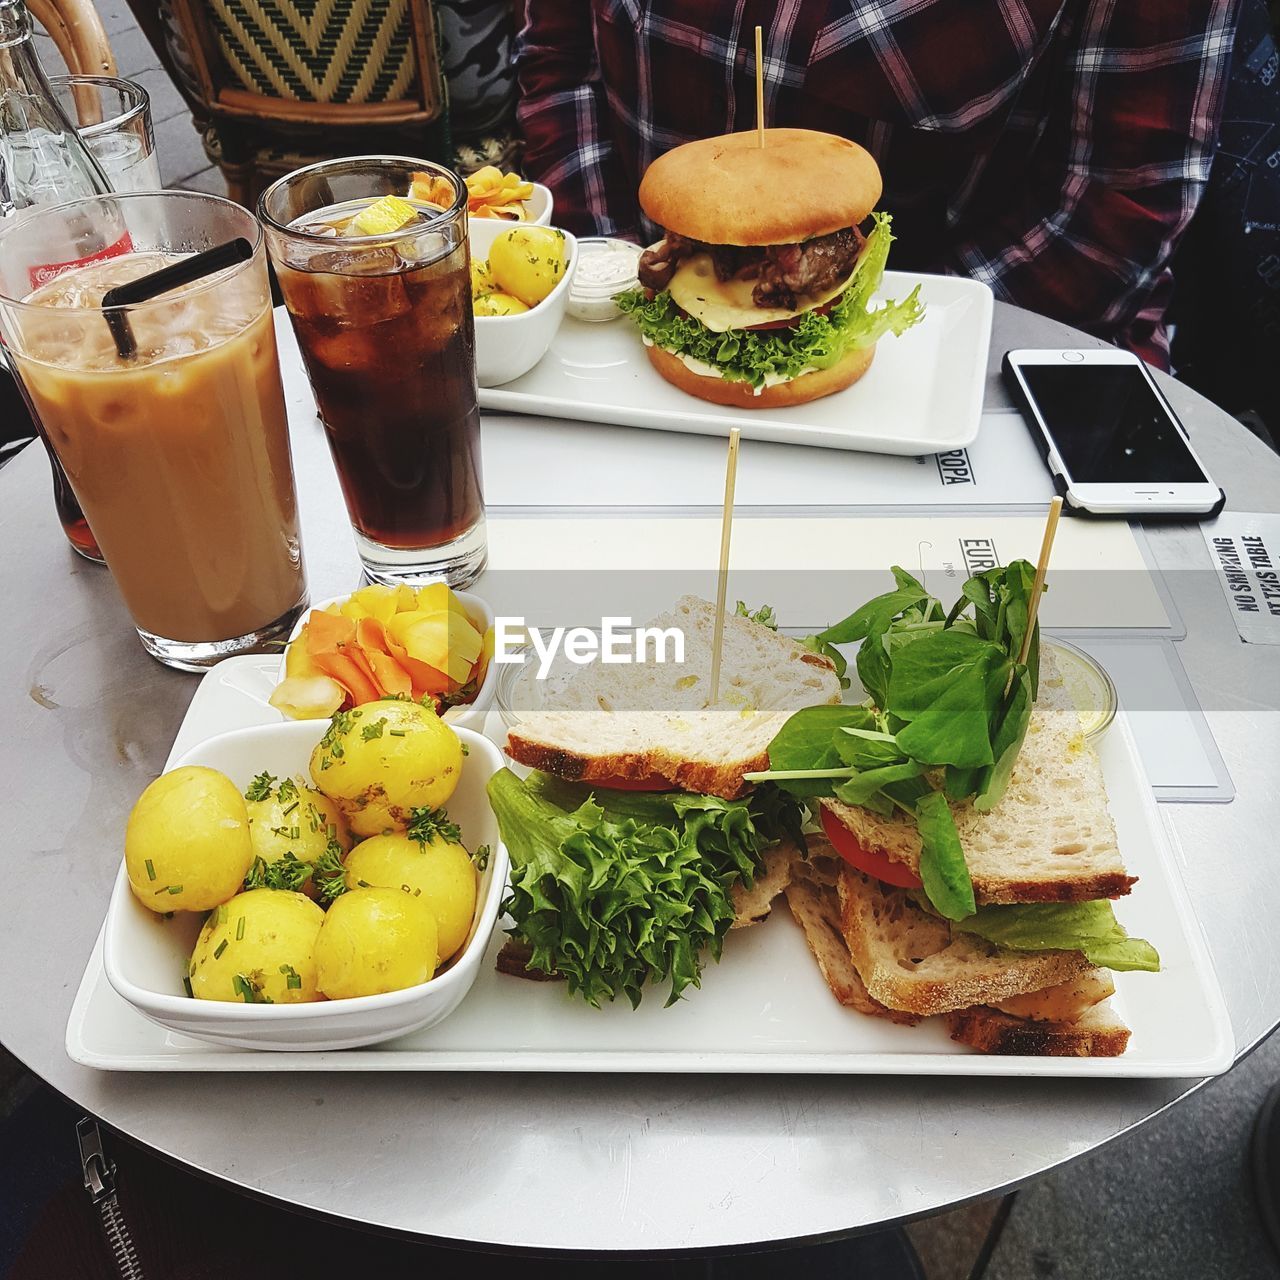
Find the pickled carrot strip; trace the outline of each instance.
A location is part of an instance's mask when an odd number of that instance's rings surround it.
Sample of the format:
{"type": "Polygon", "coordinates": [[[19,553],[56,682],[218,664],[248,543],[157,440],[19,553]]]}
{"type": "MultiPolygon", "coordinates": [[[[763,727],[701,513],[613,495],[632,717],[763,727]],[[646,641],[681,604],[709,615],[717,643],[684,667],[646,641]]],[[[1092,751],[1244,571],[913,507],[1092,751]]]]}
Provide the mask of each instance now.
{"type": "MultiPolygon", "coordinates": [[[[317,666],[345,689],[355,705],[378,700],[378,692],[370,676],[362,672],[346,651],[335,651],[313,654],[317,666]]],[[[359,652],[353,649],[348,652],[359,652]]]]}
{"type": "Polygon", "coordinates": [[[308,641],[308,649],[314,655],[329,651],[336,650],[338,646],[352,642],[355,637],[355,622],[350,618],[321,611],[312,611],[307,625],[308,641]]]}

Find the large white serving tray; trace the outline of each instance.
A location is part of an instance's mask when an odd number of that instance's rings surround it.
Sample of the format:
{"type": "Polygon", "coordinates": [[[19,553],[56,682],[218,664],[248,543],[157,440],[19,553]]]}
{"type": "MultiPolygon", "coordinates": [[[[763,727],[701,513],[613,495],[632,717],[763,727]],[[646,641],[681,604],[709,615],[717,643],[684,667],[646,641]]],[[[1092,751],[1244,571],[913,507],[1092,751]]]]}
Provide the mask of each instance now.
{"type": "MultiPolygon", "coordinates": [[[[1139,885],[1116,908],[1127,929],[1155,943],[1165,965],[1161,974],[1118,974],[1114,1003],[1134,1032],[1127,1054],[1115,1059],[997,1058],[957,1048],[937,1018],[910,1029],[841,1008],[830,995],[785,904],[762,925],[729,934],[721,963],[706,967],[702,986],[673,1008],[663,1009],[661,992],[651,991],[636,1013],[624,1004],[596,1011],[569,999],[561,985],[506,977],[494,971],[493,958],[503,939],[499,930],[467,1000],[444,1024],[366,1049],[282,1055],[211,1046],[148,1023],[110,988],[103,973],[100,938],[95,945],[68,1021],[66,1045],[73,1060],[100,1069],[136,1071],[527,1071],[767,1073],[1201,1078],[1229,1068],[1235,1050],[1225,1005],[1123,712],[1099,746],[1121,850],[1139,885]]],[[[278,659],[252,656],[224,661],[203,678],[174,744],[174,760],[204,736],[276,719],[266,701],[276,677],[278,659]]]]}
{"type": "Polygon", "coordinates": [[[786,409],[738,410],[696,399],[666,382],[651,368],[635,326],[625,318],[607,323],[587,323],[567,317],[543,359],[530,372],[502,386],[479,389],[480,407],[627,426],[724,436],[736,425],[744,438],[891,454],[915,455],[961,449],[976,439],[980,420],[993,316],[993,300],[989,286],[965,278],[886,272],[878,297],[902,300],[919,283],[926,308],[924,320],[901,336],[880,339],[870,371],[854,385],[832,396],[786,409]]]}

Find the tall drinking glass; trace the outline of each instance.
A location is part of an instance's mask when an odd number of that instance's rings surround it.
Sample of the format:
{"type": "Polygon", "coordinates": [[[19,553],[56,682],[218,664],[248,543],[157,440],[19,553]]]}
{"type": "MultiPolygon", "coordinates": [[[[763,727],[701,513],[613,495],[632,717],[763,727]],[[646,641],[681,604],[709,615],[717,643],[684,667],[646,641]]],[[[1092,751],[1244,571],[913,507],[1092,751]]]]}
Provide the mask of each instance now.
{"type": "Polygon", "coordinates": [[[306,603],[295,492],[261,228],[251,214],[227,200],[180,191],[85,198],[41,210],[39,216],[0,225],[0,327],[16,371],[86,515],[148,652],[172,666],[196,670],[229,656],[285,639],[306,603]],[[241,236],[250,243],[250,260],[135,305],[103,307],[103,293],[189,255],[241,236]],[[53,260],[84,263],[36,285],[41,265],[53,260]],[[126,250],[92,258],[92,244],[120,248],[126,250]],[[135,351],[120,337],[128,329],[135,351]]]}
{"type": "Polygon", "coordinates": [[[391,584],[442,579],[457,588],[468,585],[485,566],[486,546],[467,234],[466,187],[453,173],[429,162],[400,157],[368,156],[324,162],[288,174],[265,191],[259,206],[272,258],[319,408],[365,571],[374,581],[391,584]],[[384,196],[407,197],[415,172],[447,178],[455,196],[447,209],[412,200],[413,218],[379,234],[364,234],[356,217],[384,196]]]}
{"type": "Polygon", "coordinates": [[[76,75],[49,77],[49,85],[58,103],[106,174],[114,192],[153,191],[161,188],[148,93],[144,87],[133,81],[117,77],[76,75]]]}

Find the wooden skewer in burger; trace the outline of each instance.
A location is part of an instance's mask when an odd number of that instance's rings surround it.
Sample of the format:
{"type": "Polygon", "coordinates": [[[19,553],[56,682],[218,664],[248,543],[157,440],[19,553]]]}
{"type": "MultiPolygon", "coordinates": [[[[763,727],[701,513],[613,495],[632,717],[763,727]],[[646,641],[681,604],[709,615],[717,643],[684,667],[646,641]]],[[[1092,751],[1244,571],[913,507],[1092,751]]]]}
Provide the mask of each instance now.
{"type": "Polygon", "coordinates": [[[851,140],[816,131],[778,128],[735,133],[688,143],[664,154],[649,167],[639,187],[639,202],[646,216],[664,230],[664,238],[641,255],[638,288],[618,298],[619,304],[637,322],[652,366],[666,379],[697,398],[740,408],[770,408],[807,402],[847,388],[869,369],[880,336],[901,333],[923,317],[918,287],[903,301],[871,303],[882,278],[891,238],[889,214],[873,212],[883,187],[874,157],[851,140]]]}

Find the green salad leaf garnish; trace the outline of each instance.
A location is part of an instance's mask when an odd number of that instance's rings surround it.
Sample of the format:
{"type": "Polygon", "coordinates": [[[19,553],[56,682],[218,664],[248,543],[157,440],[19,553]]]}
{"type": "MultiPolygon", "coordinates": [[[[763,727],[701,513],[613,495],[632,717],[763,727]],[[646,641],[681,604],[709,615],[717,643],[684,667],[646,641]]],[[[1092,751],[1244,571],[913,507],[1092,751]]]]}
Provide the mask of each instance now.
{"type": "Polygon", "coordinates": [[[955,928],[981,937],[995,945],[1023,951],[1080,950],[1093,965],[1118,971],[1137,970],[1156,972],[1160,967],[1158,952],[1149,942],[1129,936],[1119,923],[1109,900],[1095,900],[1077,903],[1047,903],[983,906],[973,915],[955,924],[955,928]]]}
{"type": "Polygon", "coordinates": [[[772,782],[802,799],[826,796],[888,816],[898,810],[914,819],[921,836],[920,876],[929,901],[940,914],[955,922],[973,915],[976,907],[972,886],[948,801],[971,800],[979,811],[990,811],[1002,798],[1027,729],[1038,686],[1039,639],[1033,634],[1026,662],[1019,661],[1034,583],[1034,567],[1022,560],[970,577],[950,611],[902,568],[894,567],[895,586],[810,640],[818,649],[861,641],[855,665],[869,699],[860,706],[823,706],[803,709],[789,718],[769,746],[770,769],[748,777],[772,782]],[[943,790],[936,790],[925,774],[940,772],[943,790]]]}
{"type": "Polygon", "coordinates": [[[503,768],[488,783],[488,794],[511,858],[510,893],[503,906],[515,922],[509,932],[531,948],[530,967],[565,977],[570,991],[595,1006],[623,995],[637,1007],[647,984],[669,984],[668,1006],[690,986],[699,986],[704,956],[719,959],[724,936],[735,917],[729,891],[740,881],[750,884],[759,868],[761,851],[786,822],[774,800],[768,812],[752,798],[734,801],[674,792],[595,791],[535,772],[525,782],[503,768]]]}
{"type": "Polygon", "coordinates": [[[642,336],[663,349],[716,367],[725,379],[763,386],[768,377],[794,378],[807,369],[826,369],[856,350],[872,345],[888,332],[899,335],[922,319],[925,310],[919,299],[919,285],[901,302],[886,302],[873,311],[868,309],[882,281],[892,237],[889,214],[875,213],[875,224],[847,289],[829,312],[807,311],[793,327],[761,330],[735,329],[716,333],[679,308],[666,290],[649,299],[641,288],[618,294],[614,302],[634,319],[642,336]]]}

